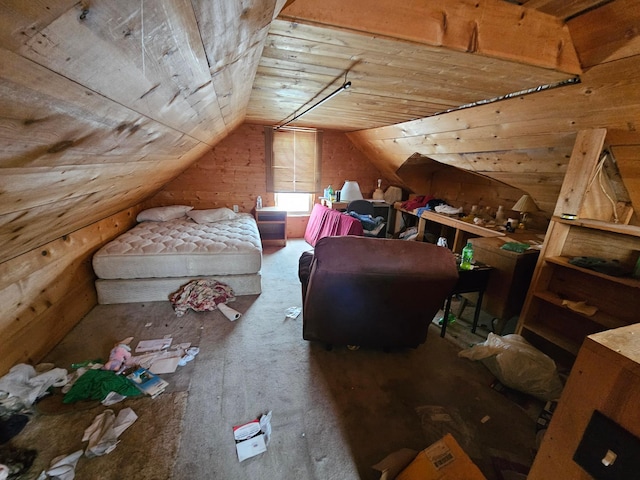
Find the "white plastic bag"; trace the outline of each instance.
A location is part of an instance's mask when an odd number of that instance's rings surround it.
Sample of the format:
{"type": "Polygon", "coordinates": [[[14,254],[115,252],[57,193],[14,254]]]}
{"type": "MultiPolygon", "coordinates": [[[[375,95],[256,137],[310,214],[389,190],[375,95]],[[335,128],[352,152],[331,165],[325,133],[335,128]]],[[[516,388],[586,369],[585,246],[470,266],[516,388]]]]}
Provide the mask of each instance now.
{"type": "Polygon", "coordinates": [[[558,375],[555,362],[549,357],[532,346],[520,335],[512,334],[501,336],[489,333],[487,340],[470,348],[459,352],[459,356],[473,360],[481,360],[498,380],[506,386],[534,396],[545,401],[558,400],[562,391],[563,385],[558,375]]]}

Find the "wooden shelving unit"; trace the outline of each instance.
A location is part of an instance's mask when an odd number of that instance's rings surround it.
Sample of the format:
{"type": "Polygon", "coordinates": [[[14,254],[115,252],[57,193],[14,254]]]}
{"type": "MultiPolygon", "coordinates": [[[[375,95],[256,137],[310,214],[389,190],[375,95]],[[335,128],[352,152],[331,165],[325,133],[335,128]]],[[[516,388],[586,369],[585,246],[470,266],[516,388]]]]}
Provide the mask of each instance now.
{"type": "Polygon", "coordinates": [[[517,331],[537,347],[563,363],[572,363],[586,336],[638,322],[640,307],[640,280],[631,276],[640,252],[640,227],[612,222],[612,218],[583,218],[598,216],[598,212],[584,207],[598,182],[590,181],[606,141],[606,130],[599,129],[579,132],[554,215],[550,222],[518,325],[517,331]],[[576,257],[592,257],[615,261],[629,275],[615,276],[572,264],[570,260],[576,257]],[[568,220],[561,217],[567,213],[576,215],[577,220],[568,220]],[[583,312],[581,306],[593,307],[595,312],[583,312]]]}
{"type": "Polygon", "coordinates": [[[264,207],[255,211],[255,216],[262,241],[263,246],[269,245],[276,246],[285,246],[287,239],[287,212],[276,207],[264,207]]]}

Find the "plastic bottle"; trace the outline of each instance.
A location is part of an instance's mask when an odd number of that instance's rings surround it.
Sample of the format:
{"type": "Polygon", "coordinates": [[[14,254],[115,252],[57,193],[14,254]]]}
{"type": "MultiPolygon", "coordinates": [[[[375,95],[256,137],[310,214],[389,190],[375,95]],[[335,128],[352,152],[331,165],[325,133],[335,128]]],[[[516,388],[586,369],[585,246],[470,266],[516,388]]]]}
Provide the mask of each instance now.
{"type": "Polygon", "coordinates": [[[471,242],[468,242],[462,251],[460,269],[463,270],[472,270],[472,262],[474,254],[473,246],[472,246],[471,242]]]}
{"type": "Polygon", "coordinates": [[[258,196],[256,202],[256,208],[258,209],[262,209],[263,207],[262,201],[262,197],[260,196],[258,196]]]}
{"type": "Polygon", "coordinates": [[[334,201],[334,191],[331,185],[329,185],[327,189],[327,194],[329,202],[330,201],[334,201]]]}
{"type": "Polygon", "coordinates": [[[496,224],[500,225],[504,225],[505,221],[503,205],[500,205],[497,210],[495,218],[496,224]]]}

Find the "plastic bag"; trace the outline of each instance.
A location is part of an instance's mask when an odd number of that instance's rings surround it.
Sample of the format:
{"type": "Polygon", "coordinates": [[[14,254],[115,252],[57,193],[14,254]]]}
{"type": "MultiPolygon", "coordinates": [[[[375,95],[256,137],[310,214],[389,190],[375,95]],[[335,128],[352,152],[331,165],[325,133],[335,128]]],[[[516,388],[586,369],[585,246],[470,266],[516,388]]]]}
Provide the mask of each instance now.
{"type": "Polygon", "coordinates": [[[459,356],[473,360],[481,360],[496,378],[506,386],[531,395],[546,401],[559,399],[563,386],[562,382],[557,372],[556,365],[552,359],[532,346],[520,335],[512,334],[501,336],[489,333],[487,340],[470,348],[459,352],[459,356]]]}

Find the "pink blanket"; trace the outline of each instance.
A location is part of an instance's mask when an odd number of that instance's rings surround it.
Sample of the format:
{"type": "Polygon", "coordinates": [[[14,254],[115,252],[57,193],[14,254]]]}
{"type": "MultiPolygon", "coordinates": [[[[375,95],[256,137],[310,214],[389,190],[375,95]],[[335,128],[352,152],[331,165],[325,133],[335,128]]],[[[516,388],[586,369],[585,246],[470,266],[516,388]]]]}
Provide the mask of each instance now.
{"type": "Polygon", "coordinates": [[[316,242],[322,238],[332,236],[341,236],[350,235],[363,236],[363,228],[361,222],[355,218],[324,206],[320,204],[315,204],[308,222],[305,232],[304,238],[310,245],[315,247],[316,242]]]}

